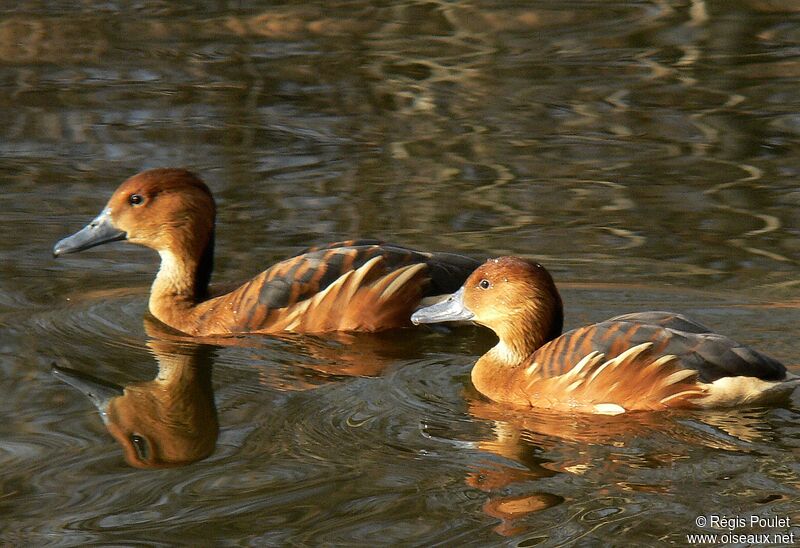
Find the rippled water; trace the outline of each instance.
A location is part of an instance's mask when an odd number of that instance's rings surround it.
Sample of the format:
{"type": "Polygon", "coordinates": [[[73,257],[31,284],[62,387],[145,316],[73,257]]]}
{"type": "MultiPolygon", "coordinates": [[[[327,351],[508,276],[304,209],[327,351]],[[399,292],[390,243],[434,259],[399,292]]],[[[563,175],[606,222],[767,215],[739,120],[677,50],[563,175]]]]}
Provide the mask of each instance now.
{"type": "Polygon", "coordinates": [[[352,337],[248,337],[200,347],[147,321],[146,297],[158,257],[119,243],[54,261],[51,245],[92,218],[121,179],[150,166],[190,166],[208,181],[219,201],[216,280],[239,280],[305,245],[355,236],[373,236],[423,248],[483,255],[520,254],[539,258],[561,283],[569,327],[628,311],[665,308],[680,311],[792,364],[797,362],[800,139],[800,5],[793,1],[479,2],[362,2],[274,5],[240,2],[73,3],[23,0],[0,10],[0,361],[3,383],[0,434],[0,542],[7,545],[166,544],[433,545],[685,544],[698,515],[789,516],[793,526],[773,529],[800,537],[799,396],[787,407],[600,418],[513,413],[486,402],[470,387],[469,367],[494,339],[479,329],[421,330],[352,337]],[[108,429],[91,401],[65,380],[111,397],[127,386],[126,398],[104,400],[108,429]],[[131,428],[148,432],[149,441],[130,437],[131,428]],[[51,363],[70,370],[54,376],[51,363]]]}

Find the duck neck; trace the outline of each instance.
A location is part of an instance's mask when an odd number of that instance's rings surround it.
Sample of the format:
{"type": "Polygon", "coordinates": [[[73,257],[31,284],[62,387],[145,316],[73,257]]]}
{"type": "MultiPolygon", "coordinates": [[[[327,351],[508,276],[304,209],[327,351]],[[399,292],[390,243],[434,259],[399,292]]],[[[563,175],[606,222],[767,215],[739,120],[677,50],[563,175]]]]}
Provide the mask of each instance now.
{"type": "Polygon", "coordinates": [[[501,339],[495,346],[480,358],[472,369],[471,376],[473,384],[478,391],[495,401],[505,401],[508,389],[511,385],[514,374],[525,361],[526,357],[530,355],[525,349],[501,339]]]}
{"type": "Polygon", "coordinates": [[[161,264],[151,289],[149,307],[152,314],[166,324],[183,331],[182,326],[188,312],[199,303],[208,298],[208,286],[213,266],[213,254],[214,238],[212,233],[205,246],[199,252],[184,248],[168,248],[160,250],[161,264]]]}
{"type": "Polygon", "coordinates": [[[557,311],[553,316],[547,315],[548,321],[539,322],[513,321],[506,324],[505,329],[497,330],[501,341],[478,360],[471,373],[472,381],[478,391],[495,401],[511,401],[515,385],[515,378],[520,368],[529,364],[529,359],[536,350],[560,334],[561,328],[561,317],[557,311]]]}

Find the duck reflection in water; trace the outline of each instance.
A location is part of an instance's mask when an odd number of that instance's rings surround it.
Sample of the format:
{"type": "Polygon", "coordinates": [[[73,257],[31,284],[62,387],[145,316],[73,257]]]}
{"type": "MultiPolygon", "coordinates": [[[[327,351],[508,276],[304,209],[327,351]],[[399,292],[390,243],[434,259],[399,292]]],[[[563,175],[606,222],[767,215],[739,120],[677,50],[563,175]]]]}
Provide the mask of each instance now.
{"type": "Polygon", "coordinates": [[[664,413],[638,413],[617,415],[565,414],[540,410],[522,411],[496,405],[470,387],[466,395],[470,415],[476,422],[487,425],[490,431],[472,446],[485,454],[466,470],[465,483],[488,494],[482,512],[501,521],[493,530],[502,536],[514,536],[530,530],[529,516],[568,501],[562,495],[548,491],[542,480],[561,474],[573,475],[597,485],[609,485],[608,493],[636,491],[647,493],[671,493],[682,488],[683,483],[670,480],[671,472],[676,462],[687,460],[696,447],[728,451],[751,451],[754,443],[771,443],[776,433],[768,420],[769,408],[693,411],[677,410],[664,413]]]}
{"type": "MultiPolygon", "coordinates": [[[[126,462],[136,468],[162,468],[186,465],[207,457],[214,452],[219,429],[211,381],[213,346],[155,339],[146,342],[158,361],[159,373],[153,380],[133,383],[123,387],[76,370],[55,366],[53,372],[56,377],[84,393],[97,407],[108,431],[123,448],[126,462]]],[[[159,330],[155,320],[145,318],[145,328],[151,336],[159,330]]]]}
{"type": "MultiPolygon", "coordinates": [[[[465,483],[488,494],[483,506],[483,513],[501,521],[493,530],[502,536],[514,536],[530,530],[526,517],[565,502],[565,498],[544,488],[539,481],[561,474],[583,475],[588,472],[606,475],[601,469],[615,466],[614,462],[600,456],[610,448],[623,447],[633,439],[663,427],[665,418],[647,414],[615,416],[569,415],[537,410],[523,412],[499,406],[485,399],[473,389],[469,389],[467,396],[470,414],[477,422],[487,424],[492,431],[474,446],[486,455],[467,470],[465,483]]],[[[611,470],[608,477],[615,477],[611,470]]]]}
{"type": "MultiPolygon", "coordinates": [[[[408,349],[414,344],[403,331],[388,331],[379,333],[332,333],[324,336],[290,333],[269,334],[269,336],[248,334],[237,336],[203,337],[203,343],[219,348],[231,349],[228,359],[242,359],[247,361],[249,367],[258,372],[258,384],[281,391],[306,391],[344,378],[355,377],[378,377],[407,357],[408,349]]],[[[180,343],[196,344],[197,339],[174,330],[159,323],[159,337],[180,343]]]]}
{"type": "Polygon", "coordinates": [[[400,335],[384,334],[340,334],[327,338],[287,334],[272,336],[268,339],[253,337],[211,337],[203,340],[208,344],[197,344],[195,339],[173,330],[152,317],[146,316],[144,320],[145,331],[150,338],[147,344],[159,363],[159,374],[152,380],[121,386],[70,368],[54,366],[54,376],[84,393],[97,407],[108,430],[123,448],[126,461],[132,466],[140,468],[159,468],[187,465],[213,454],[219,429],[211,381],[214,350],[220,347],[244,347],[258,354],[259,349],[270,350],[270,366],[258,370],[258,383],[278,390],[301,391],[312,389],[341,377],[381,375],[386,367],[396,362],[396,354],[402,351],[400,335]],[[288,346],[286,367],[272,367],[277,344],[288,346]]]}

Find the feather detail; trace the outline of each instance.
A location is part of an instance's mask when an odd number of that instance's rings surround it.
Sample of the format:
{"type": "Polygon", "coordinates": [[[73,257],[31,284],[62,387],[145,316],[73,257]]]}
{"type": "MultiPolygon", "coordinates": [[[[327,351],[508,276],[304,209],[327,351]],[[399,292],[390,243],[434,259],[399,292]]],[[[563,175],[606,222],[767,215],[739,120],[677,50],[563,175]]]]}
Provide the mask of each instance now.
{"type": "Polygon", "coordinates": [[[260,274],[233,291],[200,304],[193,312],[194,335],[236,333],[273,333],[283,331],[317,333],[336,331],[376,331],[410,325],[409,317],[424,296],[433,297],[445,283],[460,283],[468,274],[471,259],[449,254],[425,254],[399,246],[379,245],[357,241],[350,247],[332,244],[286,259],[260,274]]]}
{"type": "Polygon", "coordinates": [[[698,388],[674,393],[664,397],[660,401],[661,405],[667,406],[674,401],[679,401],[680,399],[684,399],[697,398],[705,395],[705,390],[698,388]]]}
{"type": "Polygon", "coordinates": [[[697,376],[697,371],[693,370],[680,370],[673,373],[666,378],[663,382],[665,386],[679,383],[686,379],[697,376]]]}
{"type": "Polygon", "coordinates": [[[387,275],[374,284],[373,290],[379,294],[379,302],[385,302],[389,300],[409,282],[413,278],[426,268],[424,264],[417,264],[401,268],[387,275]]]}
{"type": "Polygon", "coordinates": [[[571,378],[576,377],[582,373],[585,368],[590,369],[597,365],[603,358],[603,354],[596,351],[594,351],[584,357],[569,371],[563,376],[566,378],[571,378]]]}
{"type": "Polygon", "coordinates": [[[533,363],[524,370],[525,374],[525,375],[530,376],[534,374],[540,366],[539,362],[534,361],[533,363]]]}
{"type": "Polygon", "coordinates": [[[593,412],[597,414],[610,415],[616,415],[621,414],[626,412],[625,408],[622,407],[616,404],[608,403],[601,403],[593,405],[593,412]]]}
{"type": "Polygon", "coordinates": [[[532,406],[593,413],[614,414],[637,410],[653,410],[677,406],[693,406],[693,400],[705,395],[705,390],[697,381],[697,371],[682,368],[674,355],[653,356],[649,353],[653,345],[647,342],[635,346],[610,359],[606,359],[604,354],[594,351],[586,355],[574,366],[565,373],[551,377],[530,377],[531,366],[522,371],[527,380],[524,384],[527,402],[532,406]]]}
{"type": "Polygon", "coordinates": [[[285,331],[312,332],[337,331],[371,331],[389,326],[400,326],[408,324],[411,311],[420,297],[425,284],[426,264],[412,264],[386,272],[385,258],[379,255],[372,258],[355,270],[344,273],[323,290],[309,298],[286,308],[275,322],[264,332],[285,331]]]}

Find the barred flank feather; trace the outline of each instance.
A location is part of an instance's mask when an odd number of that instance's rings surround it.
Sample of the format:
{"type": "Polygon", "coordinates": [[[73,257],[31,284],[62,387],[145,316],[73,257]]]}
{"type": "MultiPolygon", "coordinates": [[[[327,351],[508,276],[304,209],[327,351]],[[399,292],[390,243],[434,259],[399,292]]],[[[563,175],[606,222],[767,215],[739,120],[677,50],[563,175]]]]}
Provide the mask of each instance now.
{"type": "Polygon", "coordinates": [[[536,395],[529,400],[532,406],[576,411],[616,413],[634,410],[655,410],[678,406],[691,406],[694,399],[705,395],[705,389],[696,382],[697,371],[681,369],[676,356],[668,355],[652,358],[648,353],[654,343],[643,343],[629,349],[613,358],[606,360],[604,354],[595,351],[588,354],[566,373],[553,377],[536,377],[528,380],[525,393],[536,395]]]}
{"type": "Polygon", "coordinates": [[[226,331],[269,333],[284,331],[317,333],[333,331],[372,331],[409,325],[410,315],[423,297],[442,293],[441,283],[461,283],[477,263],[471,259],[449,254],[430,254],[366,240],[330,244],[312,249],[275,265],[236,290],[211,302],[205,316],[197,316],[201,327],[214,332],[213,324],[227,313],[233,316],[226,331]]]}
{"type": "Polygon", "coordinates": [[[269,326],[269,331],[321,332],[330,331],[373,331],[386,326],[406,325],[415,305],[420,299],[428,281],[424,264],[415,264],[387,272],[383,258],[377,255],[357,269],[346,272],[325,288],[309,298],[285,307],[269,326]]]}

